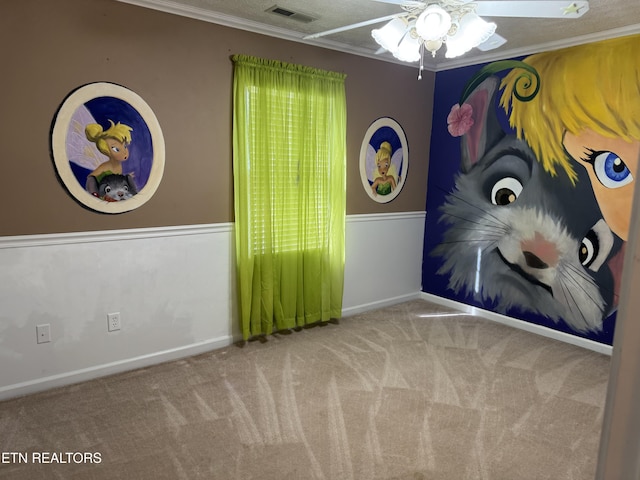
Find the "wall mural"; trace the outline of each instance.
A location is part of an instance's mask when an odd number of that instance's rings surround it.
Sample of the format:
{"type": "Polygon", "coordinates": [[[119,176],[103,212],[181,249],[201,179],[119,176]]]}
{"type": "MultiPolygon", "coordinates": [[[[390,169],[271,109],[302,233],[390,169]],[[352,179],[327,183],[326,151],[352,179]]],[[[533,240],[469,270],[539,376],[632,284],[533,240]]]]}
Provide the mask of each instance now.
{"type": "Polygon", "coordinates": [[[408,148],[406,136],[400,124],[390,117],[382,117],[372,123],[365,134],[360,153],[360,174],[363,185],[370,198],[379,203],[387,203],[396,198],[405,183],[408,166],[408,148]]]}
{"type": "Polygon", "coordinates": [[[122,213],[139,207],[151,198],[160,183],[164,168],[164,141],[158,121],[150,108],[138,95],[124,87],[111,83],[99,82],[82,86],[74,91],[65,99],[55,117],[51,140],[53,158],[59,178],[72,196],[85,207],[104,213],[122,213]]]}
{"type": "Polygon", "coordinates": [[[423,279],[423,291],[608,344],[612,344],[625,244],[628,234],[633,186],[640,150],[640,124],[636,121],[640,113],[640,63],[634,53],[640,46],[640,35],[530,56],[520,61],[501,61],[437,74],[428,190],[423,279]]]}

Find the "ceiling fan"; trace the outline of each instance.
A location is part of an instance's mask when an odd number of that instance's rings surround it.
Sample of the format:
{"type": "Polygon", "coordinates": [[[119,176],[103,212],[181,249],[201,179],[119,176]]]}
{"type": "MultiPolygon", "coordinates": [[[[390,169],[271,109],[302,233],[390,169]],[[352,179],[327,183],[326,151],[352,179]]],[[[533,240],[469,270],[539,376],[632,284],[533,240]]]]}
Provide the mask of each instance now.
{"type": "Polygon", "coordinates": [[[420,61],[421,69],[425,49],[435,57],[437,51],[445,44],[447,48],[445,55],[448,59],[457,57],[476,47],[483,51],[492,50],[504,44],[507,40],[496,33],[496,23],[484,21],[480,16],[499,17],[559,18],[579,18],[588,11],[589,5],[587,0],[500,0],[496,1],[478,0],[373,0],[379,2],[397,5],[403,10],[398,13],[353,24],[305,36],[304,39],[312,39],[377,23],[388,22],[380,28],[372,30],[372,36],[381,48],[378,53],[388,51],[401,61],[413,62],[420,61]]]}

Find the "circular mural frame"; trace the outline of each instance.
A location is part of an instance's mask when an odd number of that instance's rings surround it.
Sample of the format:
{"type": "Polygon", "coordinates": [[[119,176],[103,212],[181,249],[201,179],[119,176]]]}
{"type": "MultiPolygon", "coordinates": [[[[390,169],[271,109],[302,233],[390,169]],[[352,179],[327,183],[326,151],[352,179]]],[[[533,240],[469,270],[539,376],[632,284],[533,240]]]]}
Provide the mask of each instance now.
{"type": "Polygon", "coordinates": [[[165,155],[164,138],[158,120],[149,105],[136,93],[120,85],[107,82],[97,82],[84,85],[71,92],[64,100],[54,119],[51,137],[51,150],[58,177],[73,198],[82,205],[97,212],[114,214],[127,212],[138,208],[150,200],[158,188],[164,171],[165,155]]]}
{"type": "Polygon", "coordinates": [[[360,150],[360,174],[363,186],[371,199],[379,203],[388,203],[399,195],[405,183],[409,165],[409,151],[405,132],[397,121],[389,117],[382,117],[375,120],[366,131],[360,150]]]}

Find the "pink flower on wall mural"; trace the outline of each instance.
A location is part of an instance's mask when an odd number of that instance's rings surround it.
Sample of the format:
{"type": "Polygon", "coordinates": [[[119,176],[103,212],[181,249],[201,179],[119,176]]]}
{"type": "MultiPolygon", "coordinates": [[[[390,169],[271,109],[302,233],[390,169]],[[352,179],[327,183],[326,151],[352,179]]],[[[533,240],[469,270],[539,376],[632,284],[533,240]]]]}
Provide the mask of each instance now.
{"type": "Polygon", "coordinates": [[[473,110],[470,104],[465,103],[460,106],[459,104],[455,104],[452,108],[447,118],[448,130],[451,135],[455,137],[461,136],[468,132],[471,127],[474,123],[473,116],[473,110]]]}

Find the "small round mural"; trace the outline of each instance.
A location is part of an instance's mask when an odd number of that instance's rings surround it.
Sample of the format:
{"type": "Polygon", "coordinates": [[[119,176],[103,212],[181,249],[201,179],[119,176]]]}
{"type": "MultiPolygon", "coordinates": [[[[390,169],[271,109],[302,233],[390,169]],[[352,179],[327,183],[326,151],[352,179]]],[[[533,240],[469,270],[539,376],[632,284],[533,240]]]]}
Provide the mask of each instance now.
{"type": "Polygon", "coordinates": [[[105,82],[99,82],[82,86],[74,91],[65,99],[56,116],[52,131],[52,155],[60,179],[71,195],[83,205],[93,210],[105,213],[122,213],[135,209],[147,202],[157,190],[163,173],[165,149],[161,130],[153,111],[138,95],[122,86],[105,82]]]}
{"type": "Polygon", "coordinates": [[[400,192],[405,182],[408,168],[408,150],[407,141],[403,129],[394,119],[387,117],[382,117],[373,122],[366,132],[360,151],[360,172],[363,185],[370,198],[379,203],[387,203],[394,199],[400,192]]]}

